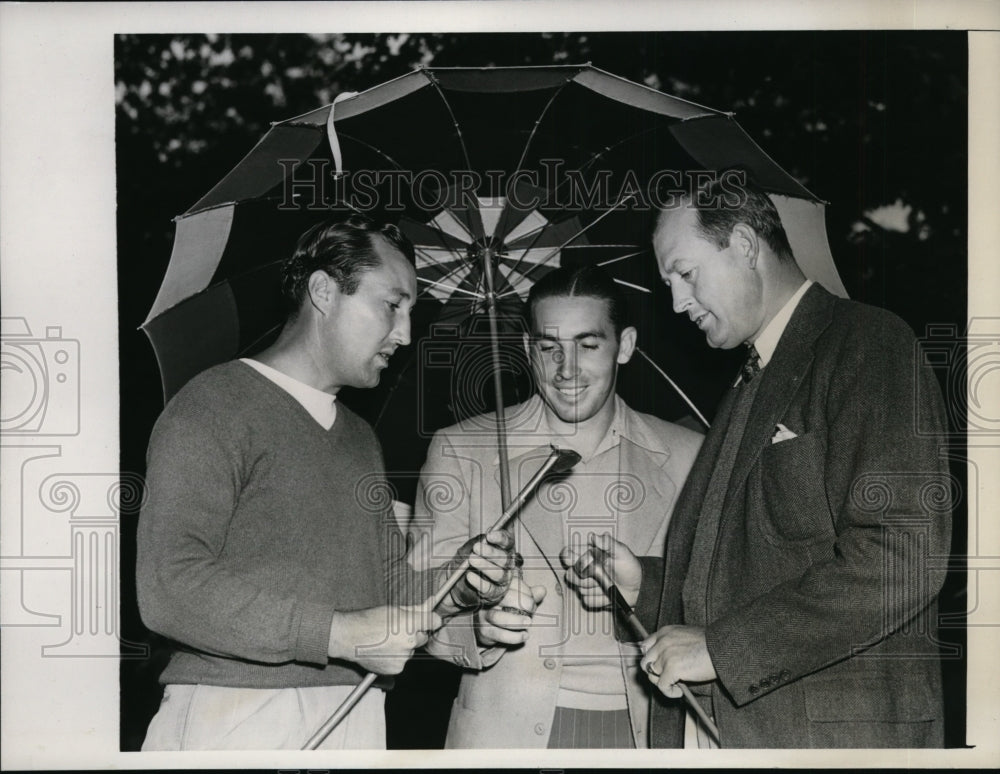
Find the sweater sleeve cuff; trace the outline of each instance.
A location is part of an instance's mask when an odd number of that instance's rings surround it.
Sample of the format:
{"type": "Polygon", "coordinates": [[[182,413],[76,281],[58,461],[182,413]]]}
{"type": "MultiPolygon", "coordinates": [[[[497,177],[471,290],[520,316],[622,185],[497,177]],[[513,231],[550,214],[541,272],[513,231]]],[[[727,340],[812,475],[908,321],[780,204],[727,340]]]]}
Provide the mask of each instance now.
{"type": "Polygon", "coordinates": [[[335,611],[333,607],[316,603],[301,603],[298,630],[294,648],[295,660],[302,662],[322,665],[326,665],[329,659],[330,631],[335,611]]]}

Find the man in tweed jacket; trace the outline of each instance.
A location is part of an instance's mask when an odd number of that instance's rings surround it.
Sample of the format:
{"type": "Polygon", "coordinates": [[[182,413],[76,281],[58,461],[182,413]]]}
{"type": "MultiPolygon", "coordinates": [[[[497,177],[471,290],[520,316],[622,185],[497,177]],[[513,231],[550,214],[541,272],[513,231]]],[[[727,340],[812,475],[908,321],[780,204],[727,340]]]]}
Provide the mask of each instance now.
{"type": "MultiPolygon", "coordinates": [[[[688,314],[714,348],[752,345],[745,372],[723,401],[676,508],[667,540],[662,588],[657,560],[636,561],[618,549],[615,569],[649,627],[660,627],[644,644],[643,668],[666,697],[679,697],[679,681],[689,684],[719,726],[722,747],[940,747],[943,713],[935,598],[944,577],[931,566],[950,551],[950,479],[936,443],[945,423],[940,392],[932,374],[917,364],[914,335],[902,321],[884,310],[840,299],[806,280],[794,260],[777,212],[765,194],[750,187],[737,207],[713,206],[711,195],[661,215],[653,242],[661,275],[671,290],[675,312],[688,314]]],[[[656,706],[651,721],[653,746],[679,746],[684,736],[675,716],[656,706]]]]}

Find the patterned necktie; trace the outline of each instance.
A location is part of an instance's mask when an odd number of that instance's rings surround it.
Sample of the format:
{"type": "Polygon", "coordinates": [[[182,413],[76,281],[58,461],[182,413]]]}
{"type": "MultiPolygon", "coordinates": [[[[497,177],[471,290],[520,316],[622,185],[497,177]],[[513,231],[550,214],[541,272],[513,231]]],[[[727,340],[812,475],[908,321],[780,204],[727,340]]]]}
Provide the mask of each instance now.
{"type": "Polygon", "coordinates": [[[760,362],[760,357],[754,346],[750,345],[748,348],[747,358],[742,367],[741,374],[741,379],[744,384],[749,383],[761,369],[760,362]]]}

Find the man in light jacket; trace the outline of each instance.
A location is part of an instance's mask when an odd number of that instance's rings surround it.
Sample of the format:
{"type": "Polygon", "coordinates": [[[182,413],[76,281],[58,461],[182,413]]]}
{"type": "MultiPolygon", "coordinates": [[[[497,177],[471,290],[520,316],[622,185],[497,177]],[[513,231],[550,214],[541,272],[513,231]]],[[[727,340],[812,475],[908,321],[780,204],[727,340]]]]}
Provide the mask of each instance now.
{"type": "MultiPolygon", "coordinates": [[[[451,620],[429,640],[427,650],[466,669],[451,715],[446,748],[647,747],[650,686],[637,671],[639,653],[635,646],[616,642],[614,618],[605,598],[596,602],[578,593],[564,565],[592,540],[612,536],[640,554],[661,554],[671,510],[702,440],[698,433],[630,409],[615,393],[617,369],[632,357],[637,330],[625,324],[625,299],[613,280],[600,268],[558,269],[533,286],[528,299],[529,334],[523,339],[537,380],[537,394],[526,402],[506,409],[512,492],[516,492],[537,471],[552,445],[577,451],[583,459],[566,475],[543,483],[512,528],[524,568],[503,599],[451,620]]],[[[430,446],[415,504],[415,528],[431,532],[435,556],[442,560],[494,522],[500,512],[499,461],[495,443],[495,415],[483,415],[438,432],[430,446]]]]}

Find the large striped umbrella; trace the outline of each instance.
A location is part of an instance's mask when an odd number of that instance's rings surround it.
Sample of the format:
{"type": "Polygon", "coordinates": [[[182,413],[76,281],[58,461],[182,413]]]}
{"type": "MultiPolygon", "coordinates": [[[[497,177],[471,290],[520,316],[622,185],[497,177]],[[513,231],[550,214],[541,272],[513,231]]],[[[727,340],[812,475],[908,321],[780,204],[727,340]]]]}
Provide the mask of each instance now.
{"type": "MultiPolygon", "coordinates": [[[[684,184],[678,173],[716,174],[734,168],[746,169],[775,201],[804,272],[836,293],[845,294],[831,257],[825,232],[823,203],[779,167],[729,115],[583,65],[541,67],[423,68],[275,125],[228,175],[176,220],[175,246],[159,293],[143,326],[156,352],[166,399],[199,370],[265,347],[281,327],[277,272],[299,235],[316,220],[351,209],[397,221],[416,244],[421,298],[414,315],[416,338],[409,358],[390,367],[374,400],[382,402],[373,418],[393,418],[391,403],[401,387],[435,382],[426,352],[436,355],[453,391],[430,408],[442,410],[422,430],[492,406],[476,392],[487,387],[499,360],[483,355],[475,342],[517,337],[519,308],[530,285],[555,265],[605,264],[639,306],[661,306],[664,299],[649,252],[651,213],[684,184]],[[454,371],[472,363],[472,377],[456,379],[454,371]]],[[[524,397],[523,360],[501,341],[499,362],[511,400],[524,397]]],[[[668,330],[673,316],[659,308],[640,330],[642,350],[656,359],[659,338],[653,332],[668,330]]],[[[399,411],[426,410],[429,401],[408,397],[399,411]]]]}

